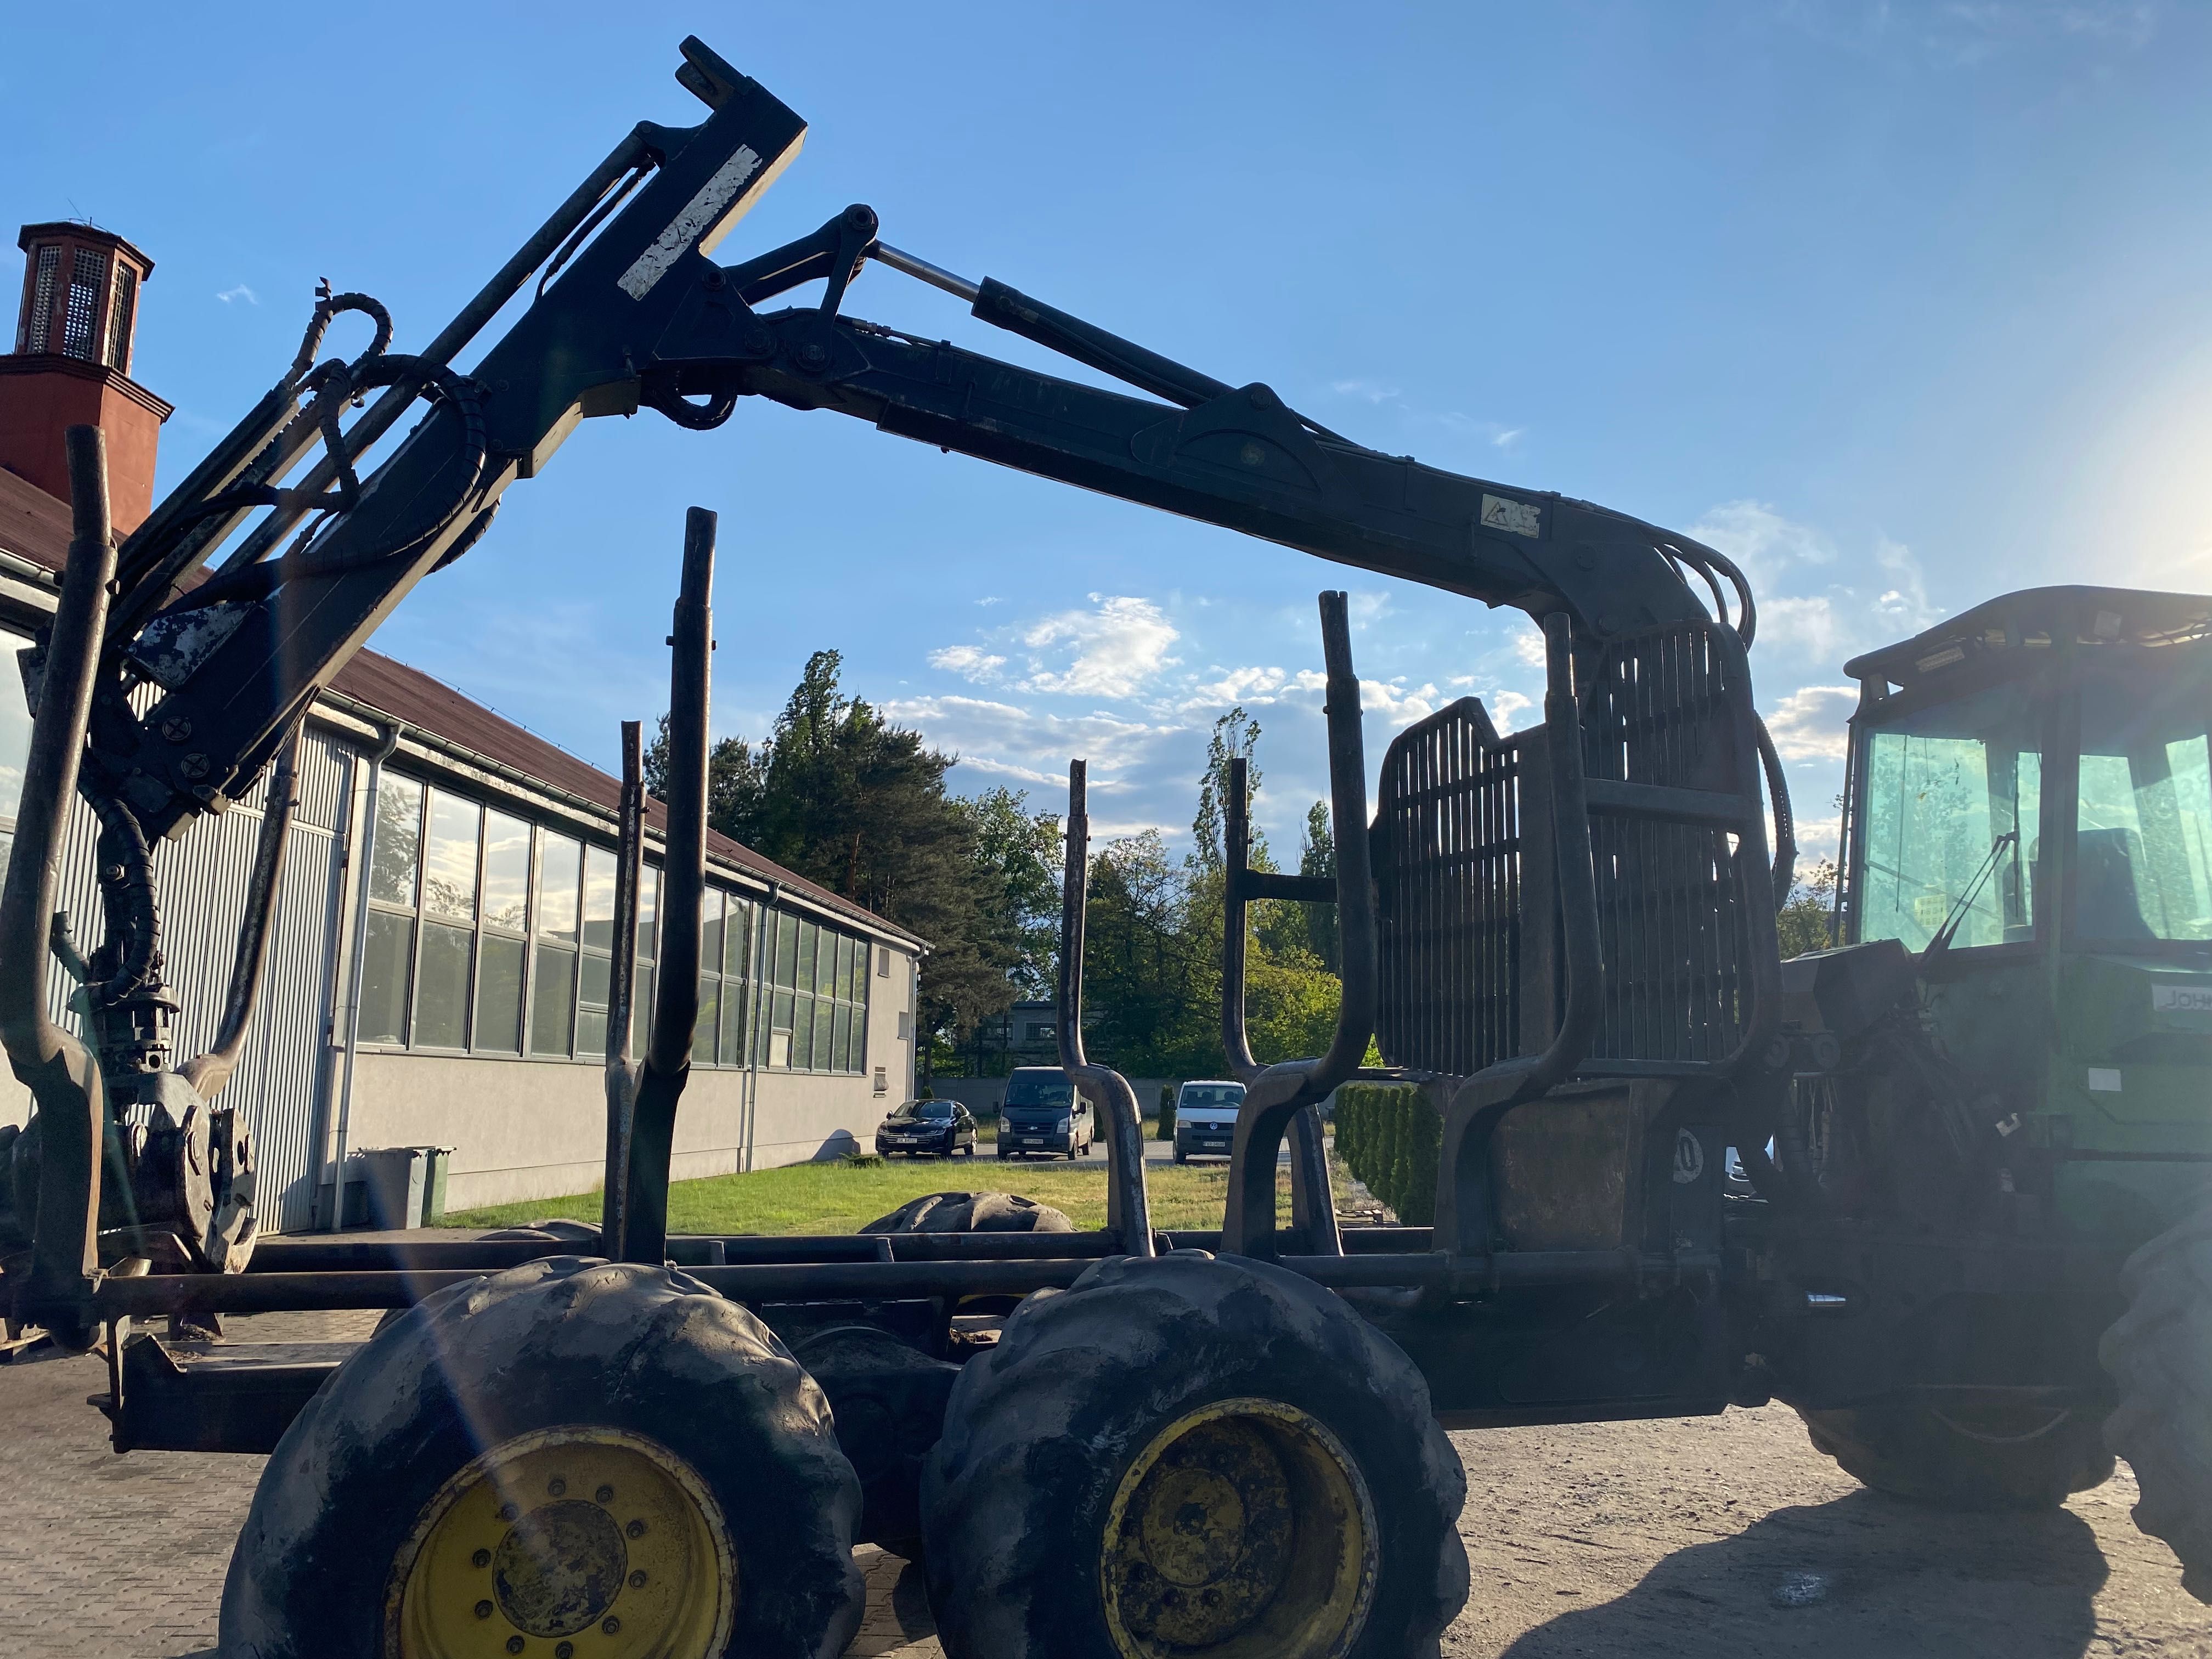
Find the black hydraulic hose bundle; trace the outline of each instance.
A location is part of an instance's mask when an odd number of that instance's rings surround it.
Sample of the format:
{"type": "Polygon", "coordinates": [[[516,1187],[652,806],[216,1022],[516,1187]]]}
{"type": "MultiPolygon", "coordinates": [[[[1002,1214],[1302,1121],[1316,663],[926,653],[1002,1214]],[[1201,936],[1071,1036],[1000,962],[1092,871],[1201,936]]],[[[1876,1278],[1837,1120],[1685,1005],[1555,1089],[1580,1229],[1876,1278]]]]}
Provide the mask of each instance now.
{"type": "MultiPolygon", "coordinates": [[[[301,417],[319,426],[337,475],[333,492],[290,489],[258,482],[234,485],[176,514],[165,526],[161,544],[138,554],[142,563],[152,563],[198,522],[262,507],[333,514],[353,508],[362,489],[340,417],[345,406],[377,387],[404,386],[452,410],[459,422],[459,465],[453,487],[394,543],[377,552],[370,562],[411,559],[474,505],[483,486],[489,453],[487,431],[477,388],[470,380],[441,363],[387,349],[393,331],[388,310],[371,295],[325,293],[319,297],[282,391],[312,393],[314,400],[301,417]],[[312,361],[333,319],[347,311],[364,314],[375,325],[371,344],[351,363],[335,357],[317,365],[312,361]]],[[[221,602],[262,599],[287,580],[341,574],[362,562],[357,559],[323,562],[313,557],[313,527],[281,558],[246,564],[216,574],[173,608],[190,611],[221,602]]]]}
{"type": "Polygon", "coordinates": [[[88,980],[83,987],[88,1002],[95,1009],[112,1008],[159,976],[161,925],[149,845],[142,828],[128,807],[101,787],[88,770],[79,773],[78,793],[92,808],[101,826],[96,850],[107,945],[92,958],[96,968],[106,966],[105,959],[112,956],[115,965],[100,980],[88,980]]]}

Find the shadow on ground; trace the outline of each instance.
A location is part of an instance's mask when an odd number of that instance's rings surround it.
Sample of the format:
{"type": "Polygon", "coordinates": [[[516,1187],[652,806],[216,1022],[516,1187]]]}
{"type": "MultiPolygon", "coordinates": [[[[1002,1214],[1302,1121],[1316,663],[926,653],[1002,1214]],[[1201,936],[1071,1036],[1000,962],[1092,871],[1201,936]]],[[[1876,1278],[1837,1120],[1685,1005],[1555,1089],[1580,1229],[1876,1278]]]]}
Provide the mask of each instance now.
{"type": "Polygon", "coordinates": [[[1568,1656],[1634,1656],[1636,1659],[1790,1654],[1796,1659],[1866,1659],[1869,1655],[1937,1654],[1962,1659],[2080,1659],[2096,1631],[2094,1601],[2108,1572],[2090,1525],[2069,1510],[2027,1515],[1930,1511],[1863,1490],[1826,1504],[1780,1509],[1733,1536],[1681,1549],[1661,1560],[1632,1590],[1599,1607],[1579,1607],[1527,1632],[1506,1650],[1505,1659],[1568,1659],[1568,1656]]]}

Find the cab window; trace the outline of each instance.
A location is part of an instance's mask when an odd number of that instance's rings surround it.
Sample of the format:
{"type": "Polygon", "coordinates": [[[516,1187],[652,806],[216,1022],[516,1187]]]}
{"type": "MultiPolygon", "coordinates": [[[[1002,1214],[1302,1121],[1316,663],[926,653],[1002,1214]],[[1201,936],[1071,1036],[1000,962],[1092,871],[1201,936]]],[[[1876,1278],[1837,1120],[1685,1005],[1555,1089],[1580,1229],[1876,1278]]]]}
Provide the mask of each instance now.
{"type": "Polygon", "coordinates": [[[1973,890],[1953,941],[1960,947],[2032,940],[2035,917],[2042,759],[2035,708],[2014,684],[1915,712],[1873,730],[1867,743],[1860,833],[1863,870],[1857,905],[1861,939],[1896,938],[1915,951],[1924,947],[1973,890]]]}
{"type": "Polygon", "coordinates": [[[2100,674],[2085,680],[2081,695],[2081,746],[2073,911],[2069,933],[2084,943],[2212,939],[2212,765],[2208,765],[2206,688],[2194,677],[2159,681],[2100,674]]]}

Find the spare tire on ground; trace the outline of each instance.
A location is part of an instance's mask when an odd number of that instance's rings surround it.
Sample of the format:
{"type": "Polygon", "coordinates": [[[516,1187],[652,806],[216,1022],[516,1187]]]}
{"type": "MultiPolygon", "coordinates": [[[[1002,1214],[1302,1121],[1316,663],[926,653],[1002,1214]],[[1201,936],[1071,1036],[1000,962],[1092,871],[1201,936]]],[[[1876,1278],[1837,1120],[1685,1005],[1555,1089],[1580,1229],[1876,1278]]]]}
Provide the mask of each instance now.
{"type": "Polygon", "coordinates": [[[861,1496],[820,1390],[777,1338],[749,1311],[679,1272],[559,1256],[450,1287],[419,1304],[343,1364],[296,1419],[268,1462],[234,1553],[222,1597],[219,1648],[228,1659],[356,1659],[528,1651],[550,1658],[600,1651],[835,1659],[858,1628],[866,1592],[850,1553],[861,1496]]]}
{"type": "Polygon", "coordinates": [[[932,1602],[950,1659],[1434,1659],[1440,1635],[1466,1600],[1469,1571],[1455,1522],[1465,1496],[1462,1463],[1433,1418],[1425,1380],[1403,1352],[1329,1291],[1274,1264],[1181,1250],[1155,1260],[1111,1258],[1091,1267],[1066,1292],[1033,1297],[1008,1321],[1000,1346],[969,1361],[953,1387],[944,1431],[924,1472],[923,1510],[932,1602]]]}
{"type": "Polygon", "coordinates": [[[2100,1359],[2120,1388],[2120,1402],[2106,1425],[2106,1441],[2135,1471],[2141,1494],[2132,1513],[2139,1528],[2166,1541],[2182,1563],[2184,1588],[2199,1601],[2212,1603],[2212,1192],[2206,1193],[2194,1215],[2134,1253],[2122,1270],[2121,1284],[2130,1305],[2100,1341],[2100,1359]]]}
{"type": "Polygon", "coordinates": [[[859,1229],[866,1235],[916,1232],[1070,1232],[1075,1231],[1072,1219],[1058,1209],[1020,1195],[1000,1192],[943,1192],[919,1197],[859,1229]]]}

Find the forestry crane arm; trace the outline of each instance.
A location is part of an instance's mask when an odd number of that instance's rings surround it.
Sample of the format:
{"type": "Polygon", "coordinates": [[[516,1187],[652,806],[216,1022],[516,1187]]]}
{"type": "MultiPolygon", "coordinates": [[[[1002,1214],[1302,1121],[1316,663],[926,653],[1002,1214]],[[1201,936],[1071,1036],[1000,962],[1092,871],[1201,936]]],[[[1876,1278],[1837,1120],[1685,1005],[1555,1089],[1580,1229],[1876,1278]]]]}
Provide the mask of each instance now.
{"type": "Polygon", "coordinates": [[[713,111],[689,130],[641,124],[422,354],[389,353],[390,320],[366,295],[325,295],[292,370],[123,545],[84,768],[86,790],[125,806],[149,834],[175,833],[193,813],[221,811],[253,781],[295,718],[418,580],[474,544],[509,483],[535,476],[581,418],[651,408],[690,428],[718,426],[745,395],[866,418],[882,429],[1273,540],[1334,561],[1541,615],[1564,611],[1587,641],[1706,614],[1686,574],[1697,573],[1747,644],[1753,620],[1747,586],[1723,556],[1687,538],[1578,500],[1451,474],[1362,447],[1296,414],[1266,385],[1226,386],[989,280],[971,284],[881,243],[873,210],[854,205],[798,242],[728,267],[709,257],[717,242],[797,153],[805,128],[792,110],[692,40],[677,77],[713,111]],[[841,314],[848,285],[871,258],[963,295],[978,316],[1125,382],[1141,397],[1056,378],[841,314]],[[466,376],[452,359],[542,269],[535,301],[466,376]],[[377,337],[361,358],[313,362],[325,329],[346,310],[370,316],[377,337]],[[364,477],[355,463],[420,398],[428,412],[364,477]],[[819,305],[760,314],[755,306],[816,278],[827,280],[819,305]],[[216,548],[258,507],[264,519],[203,577],[216,548]],[[279,483],[318,441],[327,452],[296,489],[279,483]],[[379,388],[385,395],[349,428],[340,411],[379,388]],[[147,714],[132,713],[131,692],[150,683],[162,694],[147,714]]]}

